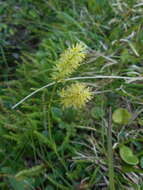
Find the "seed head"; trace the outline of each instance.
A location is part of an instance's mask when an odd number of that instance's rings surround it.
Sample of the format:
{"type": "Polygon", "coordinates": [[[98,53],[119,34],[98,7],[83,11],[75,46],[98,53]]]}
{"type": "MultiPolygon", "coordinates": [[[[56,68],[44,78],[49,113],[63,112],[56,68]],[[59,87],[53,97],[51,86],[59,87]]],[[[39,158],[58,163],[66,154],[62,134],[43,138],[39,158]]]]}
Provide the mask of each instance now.
{"type": "Polygon", "coordinates": [[[82,107],[86,105],[85,104],[92,98],[92,93],[90,88],[88,87],[86,87],[86,85],[82,83],[74,83],[76,84],[71,84],[70,86],[65,89],[63,88],[60,93],[61,99],[61,103],[64,108],[71,107],[73,107],[77,109],[82,107]]]}
{"type": "Polygon", "coordinates": [[[57,62],[54,68],[54,71],[52,76],[54,80],[61,80],[73,73],[80,65],[80,64],[84,59],[86,55],[85,51],[86,49],[85,45],[84,45],[80,43],[74,46],[74,45],[70,48],[65,51],[65,52],[61,54],[60,58],[57,62]]]}

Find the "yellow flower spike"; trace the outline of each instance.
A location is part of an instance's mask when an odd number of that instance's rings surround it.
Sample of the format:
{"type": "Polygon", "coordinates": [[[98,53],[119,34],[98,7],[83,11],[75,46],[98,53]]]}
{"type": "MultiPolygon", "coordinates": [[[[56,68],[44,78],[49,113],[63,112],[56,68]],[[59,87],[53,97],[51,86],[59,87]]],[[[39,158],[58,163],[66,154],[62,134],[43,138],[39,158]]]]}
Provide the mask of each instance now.
{"type": "Polygon", "coordinates": [[[85,51],[86,49],[85,45],[84,45],[80,43],[74,46],[74,45],[63,53],[61,54],[60,58],[57,62],[55,66],[54,71],[52,76],[54,80],[61,80],[73,73],[80,65],[80,64],[84,59],[86,55],[85,51]]]}
{"type": "Polygon", "coordinates": [[[77,109],[82,107],[86,105],[85,104],[92,98],[92,93],[90,88],[88,87],[86,87],[86,85],[82,83],[74,83],[76,84],[71,84],[70,86],[65,89],[62,89],[60,93],[61,99],[61,103],[63,107],[64,108],[73,107],[77,109]]]}

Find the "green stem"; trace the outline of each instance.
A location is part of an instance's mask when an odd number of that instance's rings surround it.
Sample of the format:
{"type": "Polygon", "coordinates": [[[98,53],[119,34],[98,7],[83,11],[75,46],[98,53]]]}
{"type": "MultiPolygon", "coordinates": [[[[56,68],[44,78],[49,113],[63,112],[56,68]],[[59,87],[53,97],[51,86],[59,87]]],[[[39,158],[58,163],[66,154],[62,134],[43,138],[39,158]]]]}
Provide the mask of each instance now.
{"type": "Polygon", "coordinates": [[[107,137],[108,145],[108,164],[109,174],[108,172],[109,178],[109,189],[111,190],[115,190],[114,175],[114,169],[113,160],[113,156],[112,141],[112,120],[111,116],[112,118],[111,107],[109,110],[109,118],[108,133],[107,137]]]}
{"type": "Polygon", "coordinates": [[[56,155],[59,160],[66,170],[67,170],[67,169],[65,165],[63,158],[62,160],[57,150],[57,147],[55,142],[52,136],[52,132],[51,128],[52,124],[51,117],[51,106],[52,102],[55,92],[57,85],[57,83],[55,83],[55,84],[52,91],[50,98],[48,109],[48,129],[50,141],[52,142],[52,148],[56,155]]]}
{"type": "Polygon", "coordinates": [[[49,102],[48,109],[48,127],[50,140],[54,141],[52,139],[51,124],[52,126],[51,117],[51,106],[53,98],[56,88],[57,84],[55,84],[52,90],[52,91],[49,102]]]}

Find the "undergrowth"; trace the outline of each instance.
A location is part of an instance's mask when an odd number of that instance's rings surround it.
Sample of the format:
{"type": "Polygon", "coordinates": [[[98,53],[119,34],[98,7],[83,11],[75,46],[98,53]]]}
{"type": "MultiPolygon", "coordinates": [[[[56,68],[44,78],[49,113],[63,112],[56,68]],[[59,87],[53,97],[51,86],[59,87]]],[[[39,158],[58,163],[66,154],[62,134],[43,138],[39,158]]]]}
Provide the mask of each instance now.
{"type": "Polygon", "coordinates": [[[117,0],[105,1],[95,0],[85,1],[60,1],[56,0],[42,1],[8,1],[2,1],[0,11],[3,15],[1,22],[1,51],[0,71],[1,75],[0,98],[0,132],[1,136],[0,151],[0,189],[5,190],[11,189],[16,190],[36,189],[39,190],[65,189],[70,190],[91,189],[109,189],[109,154],[108,150],[113,144],[114,174],[115,189],[121,190],[128,189],[143,190],[143,154],[142,150],[143,136],[142,124],[143,126],[142,101],[143,97],[142,92],[143,85],[141,80],[130,80],[143,75],[142,60],[143,59],[142,20],[142,1],[117,0]],[[79,82],[82,82],[91,88],[94,95],[91,101],[86,104],[86,107],[79,109],[69,108],[63,109],[59,101],[59,93],[61,88],[70,86],[73,81],[68,81],[58,84],[56,93],[51,97],[54,86],[45,88],[32,96],[14,109],[11,110],[12,106],[31,93],[45,85],[53,82],[51,75],[54,65],[64,51],[72,45],[81,42],[86,44],[88,51],[85,59],[71,77],[79,77],[112,76],[106,78],[84,79],[79,82]],[[135,165],[126,155],[122,154],[121,148],[127,146],[139,160],[135,165]],[[49,138],[49,119],[52,138],[49,138]],[[118,77],[130,77],[123,79],[118,77]],[[116,75],[118,78],[111,78],[116,75]],[[111,130],[109,135],[109,126],[111,130]],[[111,140],[109,144],[109,136],[111,140]]]}

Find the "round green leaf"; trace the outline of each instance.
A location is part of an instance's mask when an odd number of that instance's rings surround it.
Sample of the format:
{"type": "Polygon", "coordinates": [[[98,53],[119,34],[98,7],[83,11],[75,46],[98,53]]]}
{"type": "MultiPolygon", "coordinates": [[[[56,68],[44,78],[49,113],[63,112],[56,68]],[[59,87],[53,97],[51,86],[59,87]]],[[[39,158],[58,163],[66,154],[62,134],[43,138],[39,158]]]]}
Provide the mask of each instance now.
{"type": "Polygon", "coordinates": [[[128,112],[129,111],[123,108],[119,108],[115,110],[112,116],[113,121],[118,124],[127,125],[131,117],[131,114],[128,112]]]}
{"type": "Polygon", "coordinates": [[[121,146],[120,151],[120,155],[123,161],[127,163],[128,164],[133,165],[137,165],[139,162],[139,160],[137,156],[133,155],[132,150],[126,146],[121,146]]]}

